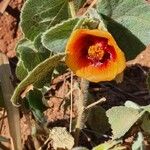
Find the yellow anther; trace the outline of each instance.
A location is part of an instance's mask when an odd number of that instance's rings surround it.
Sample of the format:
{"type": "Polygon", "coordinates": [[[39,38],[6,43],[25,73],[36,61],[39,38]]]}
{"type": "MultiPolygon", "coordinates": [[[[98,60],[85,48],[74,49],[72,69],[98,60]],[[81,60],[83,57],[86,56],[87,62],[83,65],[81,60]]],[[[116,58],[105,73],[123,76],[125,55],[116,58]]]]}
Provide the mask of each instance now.
{"type": "Polygon", "coordinates": [[[92,58],[95,58],[101,60],[104,55],[104,50],[98,45],[100,44],[96,44],[91,46],[90,46],[88,50],[88,56],[92,58]]]}

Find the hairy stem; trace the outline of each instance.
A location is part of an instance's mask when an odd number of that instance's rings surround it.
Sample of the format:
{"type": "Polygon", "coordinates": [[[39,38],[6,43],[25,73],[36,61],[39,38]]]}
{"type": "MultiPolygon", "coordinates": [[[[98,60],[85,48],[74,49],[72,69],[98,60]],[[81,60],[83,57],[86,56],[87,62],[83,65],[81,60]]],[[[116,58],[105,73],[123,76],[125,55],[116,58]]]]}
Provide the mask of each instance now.
{"type": "MultiPolygon", "coordinates": [[[[87,80],[83,79],[81,79],[81,92],[80,90],[79,94],[80,92],[79,97],[77,104],[77,109],[78,113],[76,125],[75,130],[75,146],[77,146],[79,141],[80,132],[82,129],[84,125],[86,115],[85,114],[86,103],[88,98],[88,92],[89,82],[87,80]]],[[[71,13],[72,18],[76,17],[75,7],[74,4],[74,0],[69,0],[70,13],[71,13]]]]}
{"type": "Polygon", "coordinates": [[[77,146],[79,141],[80,132],[82,129],[84,125],[85,121],[85,117],[86,117],[85,113],[84,109],[85,110],[88,97],[88,92],[89,82],[87,80],[83,79],[81,79],[81,90],[79,96],[79,98],[77,102],[77,109],[78,113],[76,126],[75,137],[75,146],[77,146]]]}

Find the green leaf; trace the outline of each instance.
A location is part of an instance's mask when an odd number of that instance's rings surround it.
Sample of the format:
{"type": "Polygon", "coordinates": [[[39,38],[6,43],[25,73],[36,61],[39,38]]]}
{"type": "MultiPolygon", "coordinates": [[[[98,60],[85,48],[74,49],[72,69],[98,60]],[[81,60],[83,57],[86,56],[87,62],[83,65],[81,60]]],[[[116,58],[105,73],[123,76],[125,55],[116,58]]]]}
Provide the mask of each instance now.
{"type": "Polygon", "coordinates": [[[148,106],[141,106],[141,108],[150,113],[150,105],[146,105],[148,106]]]}
{"type": "Polygon", "coordinates": [[[19,60],[17,64],[16,70],[16,74],[17,78],[21,81],[22,80],[26,77],[28,73],[28,69],[26,68],[25,67],[23,63],[23,59],[22,61],[21,56],[22,49],[27,49],[25,48],[34,49],[33,43],[30,41],[26,39],[23,39],[19,41],[16,47],[17,56],[19,60]]]}
{"type": "Polygon", "coordinates": [[[26,38],[27,38],[31,40],[35,40],[33,39],[39,34],[43,32],[47,29],[56,24],[62,22],[60,21],[65,20],[69,18],[68,7],[68,0],[43,0],[45,1],[37,0],[27,0],[24,5],[22,9],[21,18],[21,26],[26,38]]]}
{"type": "Polygon", "coordinates": [[[104,109],[101,107],[95,106],[97,107],[92,108],[88,116],[87,122],[91,129],[97,133],[97,135],[100,135],[106,133],[110,128],[110,124],[108,122],[108,118],[107,118],[105,109],[104,109]]]}
{"type": "Polygon", "coordinates": [[[54,149],[66,149],[71,150],[74,144],[74,139],[70,133],[69,133],[65,127],[54,127],[51,131],[50,129],[49,138],[50,139],[52,140],[54,149]]]}
{"type": "Polygon", "coordinates": [[[42,40],[43,45],[48,49],[56,53],[60,52],[64,52],[65,51],[65,47],[68,39],[74,29],[78,24],[82,24],[82,23],[85,19],[86,18],[79,19],[81,18],[76,18],[74,19],[70,19],[61,23],[61,24],[56,25],[58,26],[53,27],[45,32],[43,35],[42,40]]]}
{"type": "Polygon", "coordinates": [[[136,142],[135,140],[132,146],[132,150],[145,150],[146,149],[144,143],[144,138],[141,132],[138,132],[138,136],[136,140],[136,142]]]}
{"type": "Polygon", "coordinates": [[[143,117],[142,120],[141,129],[142,127],[143,131],[149,134],[150,134],[150,113],[146,113],[143,117]]]}
{"type": "Polygon", "coordinates": [[[141,109],[140,105],[136,104],[136,103],[129,100],[127,100],[124,105],[127,107],[136,109],[140,110],[141,109]]]}
{"type": "Polygon", "coordinates": [[[131,0],[133,1],[127,0],[123,0],[125,1],[119,0],[109,0],[111,1],[103,0],[99,0],[97,6],[97,11],[101,14],[107,25],[108,30],[110,31],[116,40],[119,46],[125,53],[128,60],[135,58],[145,47],[146,44],[147,46],[150,42],[150,22],[150,5],[143,0],[139,1],[140,0],[131,0]]]}
{"type": "Polygon", "coordinates": [[[19,57],[22,61],[25,68],[29,72],[35,68],[35,66],[36,66],[41,62],[50,56],[50,51],[49,51],[45,49],[44,50],[42,46],[40,50],[40,45],[39,43],[39,47],[38,51],[37,48],[36,50],[32,42],[28,40],[24,39],[17,47],[17,52],[19,53],[19,57]]]}
{"type": "Polygon", "coordinates": [[[74,150],[90,150],[85,147],[75,147],[71,149],[74,150]]]}
{"type": "MultiPolygon", "coordinates": [[[[31,71],[40,63],[50,56],[50,54],[51,52],[44,47],[43,46],[41,42],[41,37],[40,35],[35,39],[34,43],[26,39],[21,40],[18,44],[16,49],[18,54],[19,60],[18,65],[17,63],[16,74],[18,78],[18,79],[23,80],[28,74],[31,71]]],[[[51,77],[52,73],[52,71],[50,71],[44,79],[44,80],[39,81],[36,85],[36,87],[41,87],[46,83],[50,82],[51,77]]]]}
{"type": "Polygon", "coordinates": [[[109,141],[104,143],[103,143],[93,148],[92,150],[124,150],[125,148],[125,147],[117,145],[118,143],[119,145],[120,141],[109,141]]]}
{"type": "Polygon", "coordinates": [[[18,105],[19,103],[20,95],[26,88],[28,86],[32,84],[34,85],[39,81],[44,79],[45,77],[51,70],[58,65],[60,60],[66,55],[64,54],[58,54],[54,56],[46,59],[46,60],[37,65],[24,79],[17,87],[14,92],[12,97],[11,100],[14,105],[18,105]]]}
{"type": "Polygon", "coordinates": [[[145,112],[146,111],[141,111],[141,112],[136,109],[126,107],[122,106],[117,106],[115,107],[114,107],[108,110],[106,113],[109,120],[110,125],[111,125],[113,136],[114,139],[118,139],[124,135],[125,135],[126,132],[141,118],[145,112]]]}
{"type": "Polygon", "coordinates": [[[30,107],[35,117],[38,121],[43,123],[44,122],[45,122],[44,116],[43,112],[46,108],[42,101],[43,96],[41,91],[36,89],[29,91],[29,93],[27,97],[28,103],[29,103],[29,107],[30,107]]]}
{"type": "Polygon", "coordinates": [[[28,75],[28,72],[26,68],[24,67],[23,63],[24,62],[20,59],[17,64],[16,71],[15,70],[17,78],[21,81],[28,75]]]}

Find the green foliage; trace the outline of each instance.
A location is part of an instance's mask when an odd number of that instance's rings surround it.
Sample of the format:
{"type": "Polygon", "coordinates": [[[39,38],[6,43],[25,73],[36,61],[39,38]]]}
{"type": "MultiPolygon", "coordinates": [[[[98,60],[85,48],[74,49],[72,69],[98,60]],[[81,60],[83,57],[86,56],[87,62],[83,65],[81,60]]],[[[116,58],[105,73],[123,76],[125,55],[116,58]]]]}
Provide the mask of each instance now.
{"type": "Polygon", "coordinates": [[[127,131],[129,131],[130,128],[142,117],[145,112],[144,110],[142,111],[140,111],[136,109],[130,108],[123,106],[118,106],[114,107],[108,110],[106,113],[109,120],[110,125],[111,125],[113,136],[114,139],[118,139],[122,137],[127,131]]]}
{"type": "Polygon", "coordinates": [[[45,47],[50,50],[56,53],[60,52],[64,52],[65,51],[65,47],[68,39],[72,32],[76,26],[80,21],[80,23],[84,21],[84,18],[80,19],[81,18],[76,18],[74,19],[70,19],[59,24],[51,28],[44,33],[42,38],[42,42],[45,47]]]}
{"type": "Polygon", "coordinates": [[[110,128],[110,126],[108,122],[108,118],[107,118],[105,109],[104,109],[101,107],[95,106],[97,107],[92,108],[88,116],[87,122],[91,129],[97,133],[98,133],[98,135],[106,133],[110,128]]]}
{"type": "Polygon", "coordinates": [[[145,113],[147,114],[143,116],[141,127],[145,133],[146,133],[150,134],[150,113],[145,113]]]}
{"type": "Polygon", "coordinates": [[[132,146],[132,150],[145,150],[146,149],[144,143],[144,138],[141,132],[140,133],[139,131],[138,136],[134,142],[132,146]]]}
{"type": "MultiPolygon", "coordinates": [[[[89,18],[84,18],[78,17],[70,19],[69,0],[46,0],[42,1],[38,0],[27,0],[22,8],[21,17],[21,27],[24,34],[24,39],[19,42],[16,49],[19,60],[16,70],[16,75],[21,81],[15,90],[11,100],[16,105],[20,104],[20,94],[25,91],[28,86],[32,84],[34,86],[34,90],[29,92],[26,97],[29,107],[37,120],[41,123],[45,121],[43,113],[45,109],[42,100],[44,93],[37,88],[42,88],[46,83],[50,82],[53,73],[55,70],[55,75],[58,75],[66,70],[65,62],[60,62],[65,56],[65,48],[72,31],[78,28],[99,29],[101,30],[110,31],[116,40],[119,46],[125,53],[127,60],[135,58],[145,47],[149,43],[150,35],[149,33],[150,29],[150,5],[149,5],[143,1],[135,0],[98,0],[97,8],[88,10],[89,14],[89,18]]],[[[110,124],[111,126],[114,139],[119,139],[127,133],[136,122],[140,121],[140,126],[145,132],[150,133],[150,106],[140,106],[128,100],[124,106],[119,106],[111,108],[106,112],[102,107],[95,107],[91,110],[87,119],[87,123],[90,127],[93,130],[99,134],[103,134],[110,129],[110,124]]],[[[50,132],[49,137],[53,142],[54,149],[61,148],[66,148],[71,149],[74,144],[74,139],[65,128],[59,127],[61,128],[53,128],[50,132]]],[[[102,150],[109,149],[120,150],[124,148],[119,145],[122,142],[114,141],[106,142],[92,149],[95,150],[102,150]]],[[[132,150],[141,149],[143,140],[141,134],[139,133],[137,138],[132,146],[132,150]]],[[[81,6],[85,3],[86,0],[75,0],[75,11],[77,12],[81,6]]],[[[76,149],[87,149],[85,148],[77,147],[76,149]]],[[[149,77],[147,83],[149,87],[149,77]]]]}
{"type": "Polygon", "coordinates": [[[41,91],[37,89],[36,89],[29,91],[29,93],[27,97],[27,101],[28,99],[29,106],[33,113],[36,119],[40,122],[44,123],[45,121],[43,112],[46,108],[42,101],[43,95],[41,91]]]}
{"type": "Polygon", "coordinates": [[[85,147],[75,147],[71,149],[74,150],[90,150],[85,147]]]}
{"type": "Polygon", "coordinates": [[[59,63],[59,62],[64,56],[64,54],[58,54],[52,57],[48,58],[35,67],[22,81],[17,87],[14,92],[12,97],[11,100],[15,106],[16,105],[20,103],[19,102],[20,95],[26,88],[28,86],[32,84],[34,85],[38,82],[43,80],[47,75],[48,73],[52,71],[54,67],[56,67],[59,63]]]}
{"type": "Polygon", "coordinates": [[[137,0],[123,0],[125,1],[119,0],[109,0],[111,1],[103,0],[99,0],[97,6],[97,10],[102,16],[106,24],[108,29],[116,39],[119,46],[125,53],[128,60],[135,58],[140,51],[145,49],[145,45],[149,44],[150,40],[150,33],[149,35],[150,27],[150,10],[150,5],[142,0],[141,1],[137,0]]]}
{"type": "Polygon", "coordinates": [[[141,106],[141,108],[150,113],[150,105],[146,105],[148,106],[141,106]]]}
{"type": "Polygon", "coordinates": [[[35,66],[36,66],[41,62],[50,56],[50,50],[49,52],[46,48],[40,47],[38,45],[38,49],[35,49],[35,48],[32,42],[26,39],[24,39],[18,44],[17,49],[17,51],[19,55],[20,59],[23,63],[24,66],[27,70],[29,72],[35,68],[35,66]]]}
{"type": "Polygon", "coordinates": [[[31,40],[34,40],[37,35],[43,32],[47,29],[53,26],[58,23],[59,23],[63,20],[65,20],[69,18],[68,7],[68,0],[43,0],[45,1],[37,0],[27,0],[24,5],[22,9],[21,18],[21,24],[22,30],[25,35],[25,37],[31,40]]]}
{"type": "MultiPolygon", "coordinates": [[[[17,77],[22,81],[36,66],[47,58],[51,56],[50,55],[51,52],[44,47],[43,46],[40,41],[41,40],[41,36],[39,36],[35,39],[34,43],[26,39],[21,40],[18,44],[16,49],[19,57],[19,61],[17,65],[16,72],[17,77]]],[[[51,70],[44,79],[40,81],[40,79],[37,84],[36,82],[36,87],[41,87],[46,83],[50,82],[51,76],[53,71],[51,70]]]]}
{"type": "Polygon", "coordinates": [[[17,78],[21,81],[27,76],[28,72],[26,68],[24,67],[23,63],[24,62],[20,59],[17,64],[16,70],[16,74],[17,78]]]}
{"type": "Polygon", "coordinates": [[[68,150],[72,149],[72,148],[74,144],[74,139],[70,133],[69,133],[65,127],[54,127],[51,131],[50,129],[49,138],[50,139],[52,140],[54,149],[68,149],[68,150]]]}
{"type": "Polygon", "coordinates": [[[125,148],[125,147],[118,145],[116,145],[120,143],[120,141],[109,141],[104,143],[103,143],[93,148],[92,150],[124,150],[125,148]]]}

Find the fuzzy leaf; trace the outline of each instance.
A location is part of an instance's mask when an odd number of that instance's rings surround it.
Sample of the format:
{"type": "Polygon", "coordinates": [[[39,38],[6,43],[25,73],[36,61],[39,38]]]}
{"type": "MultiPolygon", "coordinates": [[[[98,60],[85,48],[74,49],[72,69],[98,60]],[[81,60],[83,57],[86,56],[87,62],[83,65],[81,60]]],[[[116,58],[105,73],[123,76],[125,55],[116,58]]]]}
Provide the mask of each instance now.
{"type": "Polygon", "coordinates": [[[36,89],[35,89],[32,91],[33,90],[29,91],[29,93],[27,97],[27,101],[28,99],[29,106],[31,109],[36,119],[40,122],[45,122],[44,116],[43,112],[46,108],[42,101],[43,96],[41,91],[36,89]]]}
{"type": "Polygon", "coordinates": [[[118,106],[114,107],[108,110],[106,113],[109,120],[110,126],[111,124],[112,132],[114,137],[112,138],[117,139],[118,139],[124,135],[125,135],[125,134],[138,120],[139,119],[140,119],[145,112],[145,111],[140,112],[136,109],[126,107],[122,106],[118,106]]]}
{"type": "Polygon", "coordinates": [[[148,113],[144,115],[142,119],[142,122],[141,127],[144,131],[145,132],[149,134],[150,134],[150,113],[148,113]]]}
{"type": "Polygon", "coordinates": [[[72,148],[74,144],[74,139],[71,134],[67,131],[65,127],[55,127],[50,131],[49,138],[52,139],[53,143],[54,150],[55,149],[70,149],[68,150],[72,149],[72,148]]]}
{"type": "Polygon", "coordinates": [[[92,108],[88,116],[87,122],[91,129],[97,133],[98,133],[98,135],[106,133],[110,128],[110,126],[108,122],[108,118],[107,118],[105,109],[104,109],[101,107],[95,106],[97,107],[92,108]]]}
{"type": "Polygon", "coordinates": [[[35,48],[32,42],[28,40],[25,39],[24,38],[20,44],[18,44],[17,49],[18,54],[19,52],[19,57],[22,61],[25,68],[29,72],[36,66],[41,62],[50,56],[50,52],[48,50],[44,49],[43,48],[43,47],[36,49],[35,48]]]}
{"type": "Polygon", "coordinates": [[[103,143],[93,148],[92,150],[124,150],[125,147],[117,145],[118,144],[120,143],[117,141],[109,141],[104,143],[103,143]]]}
{"type": "Polygon", "coordinates": [[[141,106],[141,108],[150,113],[150,105],[146,105],[148,106],[141,106]]]}
{"type": "Polygon", "coordinates": [[[19,60],[17,64],[16,70],[16,74],[17,78],[21,81],[27,76],[28,72],[28,68],[25,68],[24,63],[23,65],[23,60],[21,60],[21,54],[22,50],[27,48],[30,49],[34,49],[33,43],[31,41],[24,39],[23,39],[19,41],[16,48],[17,55],[19,60]]]}
{"type": "Polygon", "coordinates": [[[15,70],[17,78],[21,81],[27,76],[28,72],[26,68],[24,66],[22,61],[20,59],[17,64],[16,71],[15,70]]]}
{"type": "Polygon", "coordinates": [[[19,102],[20,95],[26,88],[28,86],[32,84],[35,85],[38,81],[43,80],[48,73],[55,67],[59,64],[59,61],[66,55],[64,54],[58,54],[54,56],[46,59],[46,60],[37,65],[24,79],[17,87],[14,92],[12,97],[11,100],[15,106],[16,105],[20,103],[19,102]]]}
{"type": "Polygon", "coordinates": [[[125,53],[128,60],[135,58],[139,52],[140,53],[146,47],[144,46],[150,43],[150,16],[150,5],[143,0],[139,1],[140,0],[123,0],[125,1],[119,0],[109,0],[111,1],[103,0],[99,0],[97,5],[97,9],[100,15],[101,13],[103,17],[103,18],[106,22],[108,30],[110,31],[116,40],[119,46],[125,53]]]}
{"type": "Polygon", "coordinates": [[[71,149],[74,150],[90,150],[85,147],[75,147],[71,149]]]}
{"type": "Polygon", "coordinates": [[[129,100],[127,100],[124,105],[127,107],[137,109],[141,109],[141,107],[137,104],[136,103],[129,100]]]}
{"type": "Polygon", "coordinates": [[[144,138],[141,132],[140,133],[139,131],[138,136],[136,140],[136,142],[135,140],[132,146],[132,150],[145,150],[144,139],[144,138]]]}
{"type": "MultiPolygon", "coordinates": [[[[16,74],[18,78],[18,79],[23,80],[28,74],[31,71],[40,63],[50,56],[50,54],[51,52],[44,47],[42,45],[40,41],[40,37],[38,37],[34,42],[36,43],[34,43],[26,39],[21,40],[17,46],[17,53],[19,58],[19,62],[18,62],[16,70],[16,74]],[[36,45],[36,49],[35,47],[36,45]]],[[[51,70],[44,79],[36,83],[36,87],[41,87],[46,83],[50,82],[51,78],[52,72],[51,70]]]]}
{"type": "Polygon", "coordinates": [[[22,9],[21,18],[21,26],[26,38],[31,39],[29,40],[34,40],[35,37],[39,34],[45,31],[45,30],[58,23],[69,18],[68,9],[68,0],[43,0],[45,1],[37,0],[27,0],[24,5],[22,9]]]}
{"type": "MultiPolygon", "coordinates": [[[[16,68],[16,72],[17,78],[21,81],[27,76],[29,72],[33,70],[36,66],[47,58],[49,57],[51,52],[44,47],[43,46],[41,42],[41,35],[40,35],[35,38],[34,43],[26,39],[24,39],[20,40],[18,44],[16,49],[18,57],[19,60],[16,68]]],[[[36,87],[41,88],[45,83],[49,83],[51,79],[51,76],[53,71],[50,71],[44,79],[40,81],[40,80],[36,83],[36,87]]]]}
{"type": "Polygon", "coordinates": [[[76,26],[77,25],[79,24],[77,23],[82,23],[84,20],[84,18],[80,19],[78,18],[74,18],[76,19],[70,19],[61,23],[61,24],[56,25],[58,26],[53,27],[45,32],[43,35],[42,40],[43,45],[48,49],[56,53],[60,52],[64,52],[65,50],[65,48],[67,41],[73,30],[76,26]]]}

